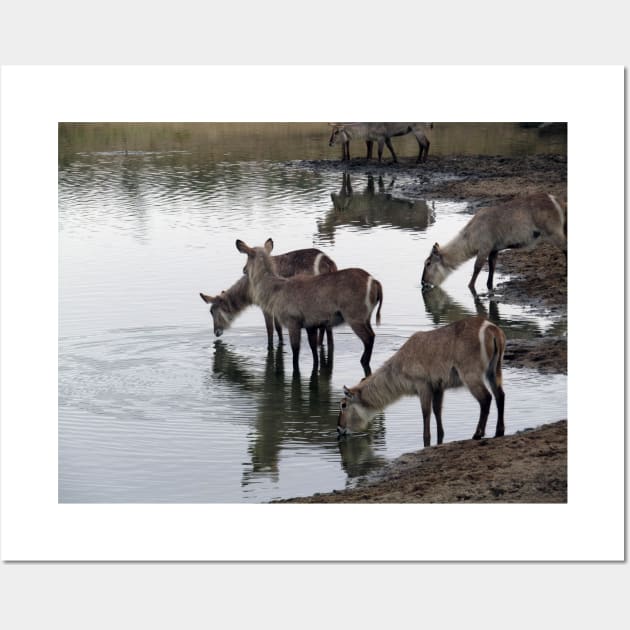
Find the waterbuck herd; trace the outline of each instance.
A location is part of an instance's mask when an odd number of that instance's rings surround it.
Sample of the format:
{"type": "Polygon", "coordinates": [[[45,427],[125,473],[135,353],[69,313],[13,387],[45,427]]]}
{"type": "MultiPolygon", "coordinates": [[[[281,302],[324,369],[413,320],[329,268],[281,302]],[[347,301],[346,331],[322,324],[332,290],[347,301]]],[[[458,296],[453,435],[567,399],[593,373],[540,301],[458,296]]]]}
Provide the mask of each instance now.
{"type": "MultiPolygon", "coordinates": [[[[465,386],[479,403],[481,413],[472,439],[481,439],[484,435],[493,397],[498,411],[495,437],[504,435],[504,394],[502,380],[502,364],[506,341],[503,330],[483,316],[468,317],[433,330],[416,332],[380,367],[372,373],[370,363],[376,335],[371,324],[372,313],[376,308],[376,324],[380,323],[384,289],[378,279],[362,268],[339,269],[325,253],[316,249],[303,249],[272,256],[274,242],[270,238],[261,246],[250,246],[238,239],[235,248],[246,257],[243,275],[230,288],[214,296],[199,294],[211,307],[215,336],[220,336],[247,306],[255,304],[263,310],[269,346],[273,347],[273,329],[277,331],[279,343],[283,344],[282,327],[287,329],[292,352],[294,372],[299,372],[299,356],[302,328],[306,330],[315,370],[318,366],[318,349],[326,332],[329,355],[333,352],[333,327],[346,322],[364,345],[360,361],[365,375],[355,387],[345,387],[337,422],[338,435],[365,430],[371,419],[386,407],[403,396],[418,396],[423,418],[423,444],[429,447],[431,410],[435,416],[438,445],[443,442],[442,403],[445,389],[465,386]]],[[[489,268],[487,286],[492,291],[497,254],[502,250],[515,248],[530,250],[543,242],[549,242],[567,252],[567,205],[550,194],[520,195],[509,202],[479,210],[460,232],[447,244],[433,246],[421,269],[422,291],[429,291],[467,260],[475,258],[474,271],[468,287],[476,297],[475,282],[486,261],[489,268]]],[[[420,147],[419,161],[426,159],[429,143],[423,131],[427,123],[353,123],[334,125],[330,143],[344,142],[344,159],[349,159],[349,140],[354,137],[367,141],[369,160],[374,140],[378,143],[380,161],[384,144],[397,160],[389,138],[413,132],[420,147]]]]}

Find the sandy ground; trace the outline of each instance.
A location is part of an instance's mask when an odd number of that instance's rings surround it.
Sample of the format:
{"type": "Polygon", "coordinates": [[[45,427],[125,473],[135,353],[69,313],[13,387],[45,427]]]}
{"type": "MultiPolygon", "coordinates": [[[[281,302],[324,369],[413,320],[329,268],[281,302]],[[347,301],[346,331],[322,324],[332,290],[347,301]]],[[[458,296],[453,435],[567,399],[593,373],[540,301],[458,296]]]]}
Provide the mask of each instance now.
{"type": "Polygon", "coordinates": [[[413,502],[430,503],[475,502],[561,503],[567,501],[567,421],[562,421],[499,438],[456,441],[404,455],[385,467],[376,478],[362,480],[354,489],[318,494],[305,498],[291,499],[285,502],[334,503],[406,503],[413,502]]]}
{"type": "MultiPolygon", "coordinates": [[[[545,424],[547,420],[541,417],[539,426],[517,434],[477,441],[469,440],[447,443],[404,455],[385,467],[377,476],[363,479],[351,489],[289,500],[293,502],[329,503],[334,502],[524,502],[567,502],[567,421],[545,424]]],[[[428,200],[449,199],[467,200],[473,210],[511,198],[518,194],[544,191],[566,199],[567,166],[566,157],[554,155],[534,155],[513,158],[490,156],[429,157],[426,163],[417,165],[411,160],[402,160],[397,164],[354,159],[350,163],[337,161],[305,162],[301,165],[308,169],[390,176],[401,174],[413,176],[411,181],[395,191],[397,195],[428,200]]],[[[495,287],[503,303],[524,303],[566,316],[567,294],[567,266],[564,254],[544,244],[533,252],[505,251],[498,255],[498,268],[509,275],[509,281],[495,287]]],[[[528,367],[548,373],[567,373],[567,340],[565,336],[531,339],[510,339],[505,356],[505,366],[528,367]]],[[[483,271],[478,284],[486,280],[483,271]]]]}

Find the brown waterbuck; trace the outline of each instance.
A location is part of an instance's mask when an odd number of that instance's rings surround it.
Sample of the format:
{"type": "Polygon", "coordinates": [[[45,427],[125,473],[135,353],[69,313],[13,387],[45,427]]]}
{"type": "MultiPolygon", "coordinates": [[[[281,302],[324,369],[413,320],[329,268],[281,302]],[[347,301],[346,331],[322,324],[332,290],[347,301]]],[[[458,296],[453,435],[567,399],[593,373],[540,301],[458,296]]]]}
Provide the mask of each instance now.
{"type": "Polygon", "coordinates": [[[476,279],[487,259],[489,270],[487,284],[488,289],[492,289],[496,262],[499,251],[514,248],[530,250],[544,242],[551,242],[567,253],[567,232],[566,209],[552,194],[537,193],[532,195],[521,196],[500,205],[480,209],[461,231],[448,243],[441,248],[436,242],[425,262],[422,275],[422,284],[423,288],[441,284],[449,274],[467,260],[476,257],[473,274],[468,286],[474,294],[476,279]]]}
{"type": "Polygon", "coordinates": [[[504,432],[504,405],[505,397],[502,385],[502,360],[505,348],[505,335],[501,329],[481,316],[473,316],[431,331],[417,332],[410,337],[397,352],[372,374],[350,389],[345,387],[338,420],[338,430],[339,434],[364,430],[370,421],[378,412],[405,395],[419,395],[423,419],[423,436],[424,446],[430,446],[430,419],[432,406],[437,422],[437,443],[442,444],[444,433],[442,423],[442,403],[445,389],[465,385],[480,404],[480,416],[473,439],[481,439],[484,435],[492,398],[483,380],[488,382],[495,398],[498,414],[495,436],[502,436],[504,432]]]}
{"type": "Polygon", "coordinates": [[[378,145],[378,161],[382,160],[383,148],[385,144],[391,153],[393,162],[398,161],[390,138],[412,133],[417,140],[419,148],[418,163],[426,161],[430,145],[425,129],[433,128],[433,123],[328,123],[333,127],[328,145],[332,147],[338,143],[342,144],[342,160],[350,160],[349,147],[350,139],[366,140],[368,160],[372,158],[373,144],[375,140],[378,145]]]}
{"type": "MultiPolygon", "coordinates": [[[[246,308],[254,303],[251,294],[249,278],[244,274],[240,279],[229,288],[214,296],[200,293],[202,300],[207,303],[211,304],[210,312],[212,316],[215,336],[219,337],[229,328],[235,318],[246,308]]],[[[316,275],[337,271],[337,267],[333,260],[320,250],[311,248],[292,251],[272,257],[278,274],[283,277],[288,277],[299,274],[316,275]]],[[[282,328],[279,322],[269,313],[263,310],[268,339],[268,345],[273,347],[273,331],[274,325],[278,336],[279,343],[283,343],[282,328]]],[[[321,344],[324,330],[326,330],[328,347],[332,348],[332,331],[330,327],[321,327],[317,344],[321,344]]]]}
{"type": "Polygon", "coordinates": [[[380,324],[380,312],[383,298],[382,285],[363,269],[352,268],[314,276],[299,275],[288,278],[281,277],[277,272],[273,258],[269,255],[273,248],[273,240],[268,238],[263,247],[250,247],[240,240],[235,241],[238,251],[247,255],[247,261],[244,270],[249,279],[253,301],[288,329],[293,356],[294,371],[299,371],[299,356],[301,329],[305,327],[312,353],[314,368],[318,366],[317,343],[317,329],[322,326],[334,326],[346,321],[363,343],[364,351],[360,360],[366,374],[370,371],[369,366],[375,335],[370,323],[371,314],[378,303],[376,322],[380,324]]]}

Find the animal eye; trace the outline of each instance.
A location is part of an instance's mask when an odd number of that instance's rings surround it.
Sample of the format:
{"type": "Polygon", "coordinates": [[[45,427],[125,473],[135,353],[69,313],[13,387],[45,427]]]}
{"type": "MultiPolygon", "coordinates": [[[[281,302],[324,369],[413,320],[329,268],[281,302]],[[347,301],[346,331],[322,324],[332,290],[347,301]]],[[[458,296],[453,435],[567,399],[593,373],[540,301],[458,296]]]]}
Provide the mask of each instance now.
{"type": "Polygon", "coordinates": [[[342,410],[347,408],[347,403],[345,402],[341,402],[340,405],[340,407],[342,410]]]}

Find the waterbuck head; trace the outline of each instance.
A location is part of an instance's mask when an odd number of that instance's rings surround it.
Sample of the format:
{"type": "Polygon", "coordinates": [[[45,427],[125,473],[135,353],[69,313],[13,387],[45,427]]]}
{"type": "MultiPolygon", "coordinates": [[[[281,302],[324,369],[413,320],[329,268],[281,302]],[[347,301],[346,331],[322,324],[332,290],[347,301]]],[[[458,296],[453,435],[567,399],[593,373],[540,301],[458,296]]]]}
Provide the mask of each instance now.
{"type": "Polygon", "coordinates": [[[216,296],[211,296],[200,293],[200,295],[203,301],[211,305],[210,309],[210,313],[213,319],[214,336],[220,337],[226,329],[230,327],[233,318],[231,314],[230,304],[226,297],[226,293],[224,290],[222,293],[216,296]]]}
{"type": "Polygon", "coordinates": [[[360,402],[360,394],[357,387],[350,389],[344,386],[344,396],[340,403],[340,408],[337,425],[337,431],[339,435],[343,435],[366,430],[369,422],[373,414],[360,402]]]}
{"type": "Polygon", "coordinates": [[[330,147],[334,146],[337,142],[344,142],[348,140],[347,134],[343,125],[329,123],[332,127],[331,135],[329,141],[329,145],[330,147]]]}
{"type": "Polygon", "coordinates": [[[242,272],[251,278],[252,272],[255,267],[256,260],[260,261],[270,254],[273,249],[274,244],[272,239],[268,238],[263,247],[250,247],[240,239],[236,239],[236,247],[238,251],[247,255],[247,261],[242,272]]]}
{"type": "Polygon", "coordinates": [[[421,282],[423,290],[426,290],[434,286],[440,285],[451,271],[444,265],[442,254],[438,243],[435,243],[430,254],[425,261],[424,264],[421,282]]]}

